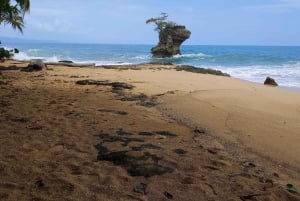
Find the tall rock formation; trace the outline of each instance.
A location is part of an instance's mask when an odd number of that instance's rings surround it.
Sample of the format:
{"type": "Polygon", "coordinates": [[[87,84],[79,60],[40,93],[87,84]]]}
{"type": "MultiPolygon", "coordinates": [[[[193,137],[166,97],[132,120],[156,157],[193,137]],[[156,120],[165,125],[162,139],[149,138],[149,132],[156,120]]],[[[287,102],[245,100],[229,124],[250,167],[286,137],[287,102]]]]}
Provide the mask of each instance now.
{"type": "Polygon", "coordinates": [[[159,42],[157,46],[152,48],[151,50],[153,57],[160,58],[172,57],[174,55],[181,54],[180,49],[181,44],[190,37],[191,33],[189,30],[187,30],[185,26],[178,25],[174,25],[174,26],[167,27],[159,32],[159,42]]]}

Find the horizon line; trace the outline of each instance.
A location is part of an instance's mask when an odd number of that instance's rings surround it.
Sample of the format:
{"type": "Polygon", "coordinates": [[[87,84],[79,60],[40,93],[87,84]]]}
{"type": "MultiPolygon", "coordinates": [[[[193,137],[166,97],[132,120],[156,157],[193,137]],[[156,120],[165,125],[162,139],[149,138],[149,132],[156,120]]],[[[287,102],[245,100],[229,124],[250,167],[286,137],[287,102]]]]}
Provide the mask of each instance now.
{"type": "MultiPolygon", "coordinates": [[[[89,45],[149,45],[154,46],[158,44],[156,43],[116,43],[94,42],[96,43],[88,42],[81,42],[61,41],[55,40],[37,39],[23,38],[15,37],[11,37],[3,36],[2,38],[6,39],[11,40],[19,40],[23,42],[26,42],[31,43],[29,42],[38,43],[46,43],[53,44],[57,43],[70,44],[89,45]]],[[[268,47],[266,46],[273,47],[300,47],[300,44],[291,45],[281,44],[183,44],[180,46],[257,46],[257,47],[261,46],[268,47]]],[[[3,45],[3,39],[2,40],[0,35],[0,40],[2,43],[3,45]]]]}

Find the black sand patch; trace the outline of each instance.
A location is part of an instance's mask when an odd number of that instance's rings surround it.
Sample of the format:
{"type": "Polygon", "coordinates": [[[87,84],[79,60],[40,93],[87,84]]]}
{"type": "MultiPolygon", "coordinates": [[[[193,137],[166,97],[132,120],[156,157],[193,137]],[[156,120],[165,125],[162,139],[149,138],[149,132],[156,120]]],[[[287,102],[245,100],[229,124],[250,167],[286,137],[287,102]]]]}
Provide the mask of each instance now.
{"type": "Polygon", "coordinates": [[[119,115],[127,115],[128,113],[124,111],[120,111],[108,109],[98,109],[99,112],[110,113],[116,114],[119,115]]]}
{"type": "Polygon", "coordinates": [[[132,176],[139,176],[150,177],[156,175],[161,175],[167,173],[171,173],[175,170],[174,169],[160,165],[157,163],[163,158],[153,154],[148,153],[150,152],[144,152],[143,155],[139,156],[132,156],[129,151],[116,151],[114,152],[109,150],[101,144],[99,144],[95,146],[98,151],[98,155],[97,160],[102,161],[108,161],[113,162],[114,166],[115,165],[121,166],[126,169],[128,173],[132,176]]]}
{"type": "Polygon", "coordinates": [[[179,136],[169,131],[157,131],[156,133],[163,136],[169,137],[173,138],[171,137],[175,137],[179,136]]]}
{"type": "Polygon", "coordinates": [[[8,67],[0,66],[0,70],[4,71],[13,70],[18,70],[22,69],[22,68],[15,66],[17,65],[13,65],[8,67]]]}
{"type": "Polygon", "coordinates": [[[110,86],[115,90],[132,89],[134,88],[134,86],[126,83],[120,82],[110,82],[107,80],[94,80],[88,79],[86,80],[82,80],[76,81],[76,84],[81,85],[88,85],[105,86],[110,86]]]}
{"type": "Polygon", "coordinates": [[[142,101],[140,102],[146,101],[148,97],[144,94],[143,93],[137,94],[127,95],[119,99],[122,101],[142,101]]]}
{"type": "Polygon", "coordinates": [[[157,105],[158,105],[158,103],[155,97],[151,97],[151,98],[146,95],[142,93],[138,94],[127,94],[126,95],[124,94],[120,96],[122,97],[118,100],[125,101],[135,101],[139,102],[136,104],[146,107],[153,107],[157,105]]]}
{"type": "Polygon", "coordinates": [[[154,136],[155,134],[151,132],[139,132],[138,135],[145,136],[154,136]]]}
{"type": "Polygon", "coordinates": [[[173,150],[176,154],[181,155],[183,155],[187,153],[188,152],[182,149],[175,149],[173,150]]]}
{"type": "Polygon", "coordinates": [[[7,85],[7,83],[5,82],[0,80],[0,85],[7,85]]]}
{"type": "Polygon", "coordinates": [[[121,128],[119,128],[116,132],[118,135],[123,136],[127,136],[132,135],[132,133],[124,130],[121,128]]]}
{"type": "Polygon", "coordinates": [[[102,161],[107,161],[111,162],[115,165],[123,167],[131,176],[139,176],[150,177],[156,175],[161,175],[167,173],[172,173],[175,169],[158,164],[163,158],[163,157],[157,155],[143,150],[160,150],[161,147],[148,143],[134,146],[130,147],[132,150],[126,150],[112,151],[107,148],[103,143],[110,143],[119,142],[122,146],[126,147],[130,142],[135,142],[137,143],[144,142],[144,139],[127,137],[122,135],[128,135],[129,132],[124,131],[122,128],[116,131],[119,136],[112,136],[108,134],[102,133],[99,136],[102,141],[101,143],[96,145],[95,147],[98,151],[97,160],[102,161]]]}
{"type": "Polygon", "coordinates": [[[160,147],[149,143],[147,144],[143,144],[140,146],[131,147],[132,151],[142,151],[144,149],[148,149],[159,150],[162,148],[160,147]]]}
{"type": "Polygon", "coordinates": [[[133,138],[117,136],[111,136],[107,134],[100,134],[99,136],[102,140],[104,142],[111,142],[109,143],[116,142],[121,142],[122,147],[123,146],[127,146],[130,142],[144,142],[144,139],[138,138],[133,138]]]}

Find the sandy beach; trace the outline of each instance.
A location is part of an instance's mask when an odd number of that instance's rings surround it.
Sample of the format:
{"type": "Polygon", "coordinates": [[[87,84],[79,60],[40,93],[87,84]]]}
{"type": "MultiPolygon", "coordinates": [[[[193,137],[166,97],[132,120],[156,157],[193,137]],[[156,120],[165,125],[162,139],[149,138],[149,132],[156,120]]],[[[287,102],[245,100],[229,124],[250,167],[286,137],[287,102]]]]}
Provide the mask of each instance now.
{"type": "Polygon", "coordinates": [[[48,66],[47,70],[36,72],[20,72],[28,63],[11,60],[0,64],[0,200],[33,200],[37,201],[60,200],[143,200],[147,201],[172,200],[184,201],[197,200],[300,200],[299,194],[286,191],[282,186],[290,183],[300,190],[300,131],[300,92],[287,90],[227,77],[181,71],[176,71],[172,65],[150,64],[143,64],[135,66],[105,67],[84,67],[48,66]],[[10,65],[21,69],[10,70],[10,65]]]}

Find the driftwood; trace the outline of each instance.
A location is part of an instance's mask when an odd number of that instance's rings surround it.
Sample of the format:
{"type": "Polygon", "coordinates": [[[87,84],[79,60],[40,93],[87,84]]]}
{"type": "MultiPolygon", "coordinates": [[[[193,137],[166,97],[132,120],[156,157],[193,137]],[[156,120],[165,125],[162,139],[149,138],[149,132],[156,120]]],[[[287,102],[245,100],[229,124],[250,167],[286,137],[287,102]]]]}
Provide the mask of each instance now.
{"type": "Polygon", "coordinates": [[[62,66],[73,67],[95,67],[95,63],[78,63],[62,62],[47,62],[45,63],[47,66],[50,65],[62,66]]]}

